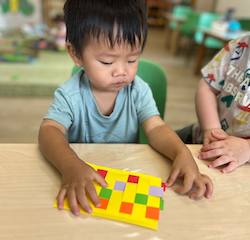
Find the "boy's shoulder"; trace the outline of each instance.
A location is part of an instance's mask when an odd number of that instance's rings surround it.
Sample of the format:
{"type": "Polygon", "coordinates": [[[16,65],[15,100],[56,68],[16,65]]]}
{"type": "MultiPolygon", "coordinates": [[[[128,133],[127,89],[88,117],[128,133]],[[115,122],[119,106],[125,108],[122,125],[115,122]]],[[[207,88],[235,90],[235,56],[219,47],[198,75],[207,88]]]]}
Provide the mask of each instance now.
{"type": "Polygon", "coordinates": [[[71,97],[76,94],[79,94],[81,91],[81,85],[83,81],[84,71],[82,70],[80,70],[76,73],[69,79],[58,87],[58,89],[62,90],[62,91],[70,97],[71,97]]]}
{"type": "Polygon", "coordinates": [[[137,75],[136,75],[133,81],[133,83],[132,88],[137,91],[142,92],[146,89],[150,87],[149,86],[147,82],[146,82],[137,75]]]}

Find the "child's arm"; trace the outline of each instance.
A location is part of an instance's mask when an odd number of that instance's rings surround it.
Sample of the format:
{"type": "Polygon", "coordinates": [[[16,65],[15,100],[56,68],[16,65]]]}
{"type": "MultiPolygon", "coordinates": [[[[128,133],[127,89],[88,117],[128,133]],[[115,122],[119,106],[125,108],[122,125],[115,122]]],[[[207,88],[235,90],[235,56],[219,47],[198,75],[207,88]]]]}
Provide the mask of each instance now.
{"type": "Polygon", "coordinates": [[[40,147],[44,155],[59,171],[62,175],[62,184],[57,198],[58,204],[58,208],[61,209],[63,208],[64,199],[67,195],[71,210],[75,215],[79,215],[80,211],[78,205],[77,200],[86,212],[91,213],[92,211],[86,196],[86,193],[88,193],[92,200],[95,206],[100,206],[100,201],[97,195],[93,182],[94,180],[102,186],[107,187],[108,185],[99,173],[98,173],[91,167],[82,161],[70,147],[67,139],[65,136],[66,132],[66,128],[60,124],[55,121],[46,119],[48,120],[44,120],[40,128],[39,135],[39,141],[40,147]]]}
{"type": "Polygon", "coordinates": [[[221,126],[219,118],[218,109],[217,96],[219,92],[208,84],[204,78],[202,78],[199,83],[197,89],[195,101],[196,105],[196,110],[199,122],[201,129],[204,134],[204,141],[203,145],[205,146],[210,143],[214,141],[218,140],[211,135],[211,131],[214,131],[221,134],[228,135],[221,128],[221,126]]]}
{"type": "Polygon", "coordinates": [[[192,187],[194,183],[198,188],[197,192],[191,194],[189,198],[196,199],[201,197],[204,195],[208,198],[210,198],[212,194],[213,190],[213,186],[211,181],[208,176],[200,174],[197,166],[193,158],[191,153],[175,132],[164,123],[162,119],[158,116],[153,116],[142,123],[142,127],[148,139],[151,146],[159,152],[174,161],[170,175],[167,181],[166,186],[168,187],[172,186],[178,177],[183,177],[183,187],[176,189],[176,193],[184,194],[188,192],[192,187]]]}
{"type": "Polygon", "coordinates": [[[249,140],[242,139],[237,137],[229,136],[221,128],[218,114],[217,97],[218,91],[211,87],[205,80],[206,79],[201,79],[200,83],[199,83],[196,95],[196,109],[200,124],[202,130],[204,134],[204,139],[203,148],[201,148],[201,154],[197,157],[200,159],[205,160],[211,159],[216,157],[216,160],[212,161],[209,165],[210,168],[213,168],[227,164],[229,164],[221,170],[225,173],[231,172],[239,166],[249,161],[250,159],[250,153],[249,140]]]}
{"type": "Polygon", "coordinates": [[[222,173],[228,173],[234,170],[239,166],[245,164],[246,162],[250,162],[250,140],[244,139],[238,137],[230,136],[226,136],[223,134],[219,134],[212,131],[212,136],[219,141],[208,144],[201,149],[201,154],[199,155],[199,159],[208,159],[216,157],[216,160],[212,161],[209,165],[210,168],[213,168],[227,164],[227,166],[222,169],[222,173]]]}

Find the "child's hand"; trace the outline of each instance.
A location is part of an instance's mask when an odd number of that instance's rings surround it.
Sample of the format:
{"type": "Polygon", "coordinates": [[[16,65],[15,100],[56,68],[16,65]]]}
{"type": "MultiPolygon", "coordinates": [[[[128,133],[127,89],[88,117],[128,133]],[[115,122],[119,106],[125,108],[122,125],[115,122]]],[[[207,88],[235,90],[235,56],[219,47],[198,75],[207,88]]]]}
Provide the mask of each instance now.
{"type": "Polygon", "coordinates": [[[80,211],[78,206],[78,202],[83,208],[87,213],[91,213],[92,209],[88,201],[86,194],[88,193],[93,203],[96,207],[100,207],[100,201],[95,188],[93,181],[95,181],[103,187],[107,187],[109,185],[100,174],[95,171],[92,167],[80,160],[75,164],[69,168],[62,172],[62,186],[59,192],[57,199],[59,209],[62,209],[64,205],[64,199],[67,195],[68,199],[69,205],[72,211],[76,216],[80,214],[80,211]]]}
{"type": "Polygon", "coordinates": [[[220,134],[216,133],[212,131],[212,136],[218,141],[209,144],[200,149],[202,153],[201,153],[198,158],[203,160],[216,157],[217,159],[211,162],[209,165],[210,168],[213,168],[227,164],[229,164],[224,168],[222,170],[223,173],[227,173],[232,171],[234,170],[239,166],[244,164],[245,163],[250,161],[250,148],[248,140],[237,137],[220,134]]]}
{"type": "Polygon", "coordinates": [[[197,192],[192,193],[190,196],[191,199],[196,199],[201,198],[204,194],[206,198],[210,198],[212,194],[213,190],[213,185],[209,177],[205,175],[199,173],[198,167],[197,166],[191,154],[192,153],[185,154],[187,153],[180,153],[182,154],[178,154],[173,164],[171,173],[166,183],[166,186],[169,187],[173,185],[177,178],[178,177],[182,177],[184,178],[183,183],[183,187],[179,188],[178,188],[174,191],[181,194],[184,194],[191,190],[191,189],[194,183],[198,189],[197,192]]]}
{"type": "Polygon", "coordinates": [[[212,131],[225,136],[229,136],[228,135],[223,129],[216,128],[218,129],[209,129],[209,130],[204,132],[204,137],[203,146],[205,146],[213,142],[218,141],[218,139],[214,137],[213,138],[212,131]]]}

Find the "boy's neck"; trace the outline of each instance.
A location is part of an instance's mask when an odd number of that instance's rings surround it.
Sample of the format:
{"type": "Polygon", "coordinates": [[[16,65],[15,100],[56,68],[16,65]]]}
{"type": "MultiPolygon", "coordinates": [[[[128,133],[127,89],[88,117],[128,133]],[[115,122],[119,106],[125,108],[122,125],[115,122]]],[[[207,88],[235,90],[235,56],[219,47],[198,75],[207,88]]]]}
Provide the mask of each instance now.
{"type": "Polygon", "coordinates": [[[119,92],[99,92],[92,89],[92,92],[99,110],[102,114],[102,115],[107,116],[111,115],[114,109],[116,100],[118,93],[119,92]]]}

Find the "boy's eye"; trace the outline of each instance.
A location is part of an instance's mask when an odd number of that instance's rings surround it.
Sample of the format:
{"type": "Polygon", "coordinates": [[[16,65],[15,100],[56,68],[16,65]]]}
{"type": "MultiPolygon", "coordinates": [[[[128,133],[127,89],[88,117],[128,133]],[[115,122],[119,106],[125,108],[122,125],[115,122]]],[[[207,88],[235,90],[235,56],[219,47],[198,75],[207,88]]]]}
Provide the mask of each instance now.
{"type": "Polygon", "coordinates": [[[133,60],[135,61],[128,61],[128,63],[134,63],[138,60],[133,60]]]}
{"type": "Polygon", "coordinates": [[[100,61],[102,64],[107,65],[111,65],[113,63],[109,63],[100,61]]]}

